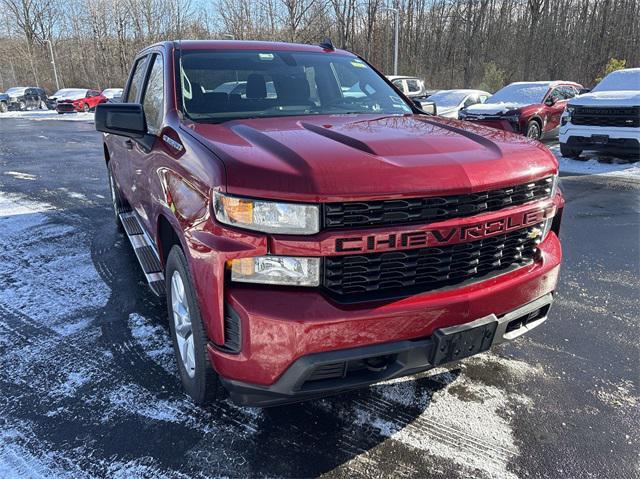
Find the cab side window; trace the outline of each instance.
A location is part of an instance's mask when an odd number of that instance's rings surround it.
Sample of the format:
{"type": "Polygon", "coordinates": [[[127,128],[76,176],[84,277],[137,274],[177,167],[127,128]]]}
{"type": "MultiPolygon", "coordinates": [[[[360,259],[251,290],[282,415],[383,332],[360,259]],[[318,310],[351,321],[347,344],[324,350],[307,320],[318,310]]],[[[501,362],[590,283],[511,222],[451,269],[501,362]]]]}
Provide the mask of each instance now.
{"type": "Polygon", "coordinates": [[[147,56],[137,59],[127,92],[126,98],[124,98],[124,102],[135,102],[141,89],[146,69],[147,56]]]}
{"type": "Polygon", "coordinates": [[[406,89],[404,85],[404,81],[401,79],[397,79],[392,82],[401,92],[406,93],[406,89]]]}
{"type": "Polygon", "coordinates": [[[408,79],[407,81],[406,79],[407,88],[409,93],[419,93],[421,90],[421,86],[418,80],[412,79],[408,79]]]}
{"type": "Polygon", "coordinates": [[[157,134],[162,126],[164,110],[164,89],[163,66],[163,57],[159,54],[154,54],[151,69],[147,82],[142,102],[147,124],[148,131],[152,134],[157,134]]]}
{"type": "Polygon", "coordinates": [[[472,95],[470,95],[465,99],[463,104],[462,107],[465,108],[472,105],[476,104],[479,102],[476,96],[472,95]]]}

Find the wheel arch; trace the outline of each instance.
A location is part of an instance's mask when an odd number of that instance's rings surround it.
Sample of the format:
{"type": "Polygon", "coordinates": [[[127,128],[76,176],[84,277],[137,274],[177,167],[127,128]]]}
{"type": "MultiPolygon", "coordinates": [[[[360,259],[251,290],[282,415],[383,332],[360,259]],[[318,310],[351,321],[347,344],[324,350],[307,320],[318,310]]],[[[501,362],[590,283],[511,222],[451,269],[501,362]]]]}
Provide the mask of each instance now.
{"type": "Polygon", "coordinates": [[[163,267],[165,266],[170,250],[174,245],[178,245],[189,260],[188,250],[186,249],[181,236],[178,232],[178,227],[168,217],[165,213],[161,212],[158,216],[156,224],[156,244],[158,251],[159,258],[163,267]]]}

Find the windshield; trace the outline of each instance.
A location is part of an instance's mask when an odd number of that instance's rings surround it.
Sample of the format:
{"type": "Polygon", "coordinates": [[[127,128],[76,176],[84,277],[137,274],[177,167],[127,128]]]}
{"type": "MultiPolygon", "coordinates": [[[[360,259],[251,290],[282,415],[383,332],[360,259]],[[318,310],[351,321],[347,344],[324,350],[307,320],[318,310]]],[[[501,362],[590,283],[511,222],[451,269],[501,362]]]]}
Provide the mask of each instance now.
{"type": "Polygon", "coordinates": [[[57,92],[54,95],[58,100],[63,99],[76,99],[85,98],[88,90],[84,89],[62,89],[57,92]]]}
{"type": "Polygon", "coordinates": [[[11,96],[15,96],[24,94],[26,87],[11,87],[13,88],[9,88],[5,93],[11,96]]]}
{"type": "Polygon", "coordinates": [[[412,113],[411,109],[384,80],[365,63],[355,57],[340,54],[279,51],[183,51],[180,66],[183,109],[188,117],[195,121],[218,122],[244,118],[329,114],[355,114],[359,113],[396,114],[412,113]]]}
{"type": "Polygon", "coordinates": [[[512,103],[526,105],[542,102],[549,88],[549,83],[513,83],[501,89],[493,95],[487,103],[512,103]]]}
{"type": "Polygon", "coordinates": [[[117,88],[112,88],[110,89],[106,89],[102,91],[102,95],[107,98],[111,99],[117,96],[121,96],[123,91],[123,89],[117,88]]]}
{"type": "Polygon", "coordinates": [[[633,90],[637,91],[640,90],[640,68],[635,69],[621,70],[613,72],[606,76],[592,91],[596,92],[599,91],[626,91],[633,90]]]}
{"type": "Polygon", "coordinates": [[[450,108],[458,106],[468,95],[469,93],[465,92],[447,91],[444,91],[433,94],[427,99],[436,103],[436,105],[439,109],[444,108],[450,108]]]}

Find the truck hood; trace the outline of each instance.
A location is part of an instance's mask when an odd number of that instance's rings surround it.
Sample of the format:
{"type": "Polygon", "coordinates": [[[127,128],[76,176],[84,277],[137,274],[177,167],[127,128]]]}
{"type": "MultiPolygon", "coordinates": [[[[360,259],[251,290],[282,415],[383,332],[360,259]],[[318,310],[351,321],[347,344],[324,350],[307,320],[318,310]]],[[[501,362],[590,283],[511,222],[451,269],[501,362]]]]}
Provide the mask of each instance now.
{"type": "Polygon", "coordinates": [[[463,194],[516,185],[557,172],[557,160],[542,144],[511,133],[458,121],[421,115],[391,116],[359,115],[325,115],[253,119],[215,124],[191,124],[183,126],[212,151],[225,164],[227,191],[234,194],[257,197],[316,202],[343,201],[442,194],[463,194]]]}
{"type": "Polygon", "coordinates": [[[569,105],[576,106],[601,106],[605,107],[614,106],[640,106],[640,91],[636,90],[623,90],[621,91],[610,91],[592,92],[578,96],[570,100],[569,105]]]}

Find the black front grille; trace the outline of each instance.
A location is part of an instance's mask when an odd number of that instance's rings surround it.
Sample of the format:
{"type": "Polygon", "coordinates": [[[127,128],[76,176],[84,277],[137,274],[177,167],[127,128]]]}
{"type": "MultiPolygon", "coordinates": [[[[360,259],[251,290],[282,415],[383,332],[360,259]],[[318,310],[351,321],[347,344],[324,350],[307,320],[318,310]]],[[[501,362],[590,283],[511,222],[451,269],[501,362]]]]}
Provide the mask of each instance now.
{"type": "Polygon", "coordinates": [[[605,108],[601,107],[575,107],[574,111],[571,118],[571,123],[575,125],[592,126],[627,127],[640,127],[640,107],[634,107],[605,108]]]}
{"type": "Polygon", "coordinates": [[[499,210],[506,207],[520,205],[550,197],[553,178],[548,177],[534,182],[511,187],[464,195],[359,202],[335,203],[328,203],[324,205],[324,228],[329,229],[420,223],[470,216],[483,212],[499,210]]]}
{"type": "Polygon", "coordinates": [[[327,292],[338,300],[346,302],[366,301],[402,297],[477,280],[533,262],[540,237],[533,234],[538,225],[468,243],[408,250],[366,254],[328,257],[324,260],[323,286],[327,292]]]}

